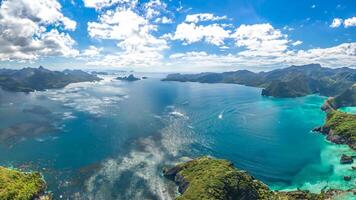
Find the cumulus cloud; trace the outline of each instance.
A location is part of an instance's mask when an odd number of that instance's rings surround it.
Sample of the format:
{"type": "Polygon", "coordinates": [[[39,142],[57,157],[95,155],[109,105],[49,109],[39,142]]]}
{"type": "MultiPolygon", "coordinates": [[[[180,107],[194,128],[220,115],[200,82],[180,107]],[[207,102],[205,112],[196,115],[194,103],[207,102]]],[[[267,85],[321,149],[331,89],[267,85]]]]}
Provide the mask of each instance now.
{"type": "Polygon", "coordinates": [[[330,26],[332,28],[337,28],[341,26],[343,24],[345,28],[353,27],[356,26],[356,17],[349,17],[351,18],[344,19],[344,20],[340,18],[334,18],[330,26]]]}
{"type": "Polygon", "coordinates": [[[227,29],[228,25],[226,24],[220,24],[216,23],[205,25],[199,25],[198,22],[206,22],[210,21],[211,22],[226,19],[228,18],[225,16],[216,16],[210,13],[201,13],[199,14],[187,15],[185,21],[178,25],[174,34],[169,34],[167,35],[169,39],[183,41],[184,45],[195,43],[201,41],[218,46],[224,46],[224,40],[230,37],[231,31],[227,29]]]}
{"type": "Polygon", "coordinates": [[[103,48],[98,48],[92,45],[90,46],[86,49],[81,52],[81,56],[84,57],[91,57],[100,56],[100,54],[103,50],[103,48]]]}
{"type": "Polygon", "coordinates": [[[343,20],[339,18],[335,18],[335,20],[334,18],[330,26],[332,28],[336,28],[341,26],[343,22],[343,20]]]}
{"type": "Polygon", "coordinates": [[[202,25],[198,25],[194,23],[182,23],[177,26],[175,33],[172,37],[171,35],[171,39],[176,40],[180,40],[184,42],[184,44],[191,44],[196,42],[203,41],[207,42],[207,43],[219,46],[224,44],[224,40],[230,36],[230,30],[225,30],[222,26],[218,24],[202,25]]]}
{"type": "Polygon", "coordinates": [[[75,42],[67,33],[59,32],[62,30],[75,30],[76,26],[76,22],[64,16],[61,12],[61,5],[55,0],[39,0],[35,1],[25,0],[9,0],[7,1],[3,1],[0,6],[0,60],[27,60],[36,59],[41,56],[74,56],[78,54],[77,50],[73,49],[75,42]]]}
{"type": "MultiPolygon", "coordinates": [[[[117,46],[121,49],[115,54],[107,55],[100,60],[91,61],[87,64],[95,65],[120,66],[129,66],[134,65],[145,66],[152,65],[158,62],[158,60],[162,59],[162,51],[168,48],[168,45],[166,40],[162,38],[154,36],[153,33],[157,31],[157,26],[152,24],[148,17],[146,12],[143,16],[131,8],[124,8],[119,6],[114,9],[107,10],[106,12],[101,13],[97,22],[88,22],[88,30],[90,37],[97,39],[113,40],[117,41],[117,46]]],[[[154,3],[145,4],[144,8],[155,8],[159,5],[162,5],[155,0],[154,3]]],[[[150,16],[155,15],[151,13],[150,16]]]]}
{"type": "Polygon", "coordinates": [[[344,24],[345,28],[352,27],[356,26],[356,17],[351,17],[353,18],[349,18],[344,20],[344,24]]]}
{"type": "Polygon", "coordinates": [[[256,24],[252,25],[242,25],[236,29],[236,31],[232,34],[232,38],[234,38],[237,47],[244,47],[248,50],[240,52],[241,56],[242,54],[246,55],[248,54],[261,55],[275,55],[280,53],[286,51],[290,42],[287,37],[287,35],[283,34],[280,30],[276,29],[270,24],[256,24]]]}

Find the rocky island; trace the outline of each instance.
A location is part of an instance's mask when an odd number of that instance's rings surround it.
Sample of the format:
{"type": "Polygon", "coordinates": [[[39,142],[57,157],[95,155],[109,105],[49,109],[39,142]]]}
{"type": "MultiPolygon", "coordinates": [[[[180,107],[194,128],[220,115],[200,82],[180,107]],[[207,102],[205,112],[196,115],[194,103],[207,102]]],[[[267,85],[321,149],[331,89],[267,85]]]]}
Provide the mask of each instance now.
{"type": "Polygon", "coordinates": [[[57,89],[62,88],[66,86],[71,83],[99,81],[101,79],[94,75],[85,72],[81,70],[65,70],[61,72],[59,71],[51,71],[41,66],[38,68],[24,68],[19,70],[7,69],[0,69],[0,87],[4,90],[14,92],[25,92],[42,91],[48,89],[57,89]]]}
{"type": "MultiPolygon", "coordinates": [[[[273,71],[256,73],[246,70],[241,70],[232,72],[216,73],[184,74],[169,74],[163,81],[197,82],[206,83],[230,83],[263,88],[262,95],[267,96],[282,97],[280,98],[289,97],[298,97],[313,94],[319,94],[325,96],[336,96],[341,94],[352,87],[356,80],[356,69],[346,68],[347,67],[334,69],[322,67],[318,64],[308,64],[310,65],[294,66],[281,69],[271,70],[273,71]]],[[[351,104],[356,105],[353,103],[346,103],[351,104]]]]}
{"type": "Polygon", "coordinates": [[[132,74],[128,75],[130,76],[119,77],[115,78],[118,80],[131,82],[141,80],[141,79],[136,77],[132,74]]]}
{"type": "Polygon", "coordinates": [[[176,200],[201,200],[205,199],[214,200],[228,199],[233,200],[299,200],[316,200],[331,199],[331,197],[339,195],[342,193],[351,193],[356,191],[351,190],[347,191],[335,190],[322,191],[320,194],[316,194],[300,190],[288,192],[280,192],[270,190],[267,185],[249,175],[247,172],[236,169],[231,162],[224,160],[216,159],[208,157],[202,157],[175,166],[172,168],[165,168],[163,171],[165,177],[176,182],[179,191],[181,195],[176,198],[176,200]]]}
{"type": "Polygon", "coordinates": [[[47,186],[40,173],[36,172],[22,172],[12,169],[5,168],[0,166],[0,199],[7,200],[19,199],[20,200],[32,200],[36,199],[45,200],[51,200],[51,195],[45,192],[47,186]]]}

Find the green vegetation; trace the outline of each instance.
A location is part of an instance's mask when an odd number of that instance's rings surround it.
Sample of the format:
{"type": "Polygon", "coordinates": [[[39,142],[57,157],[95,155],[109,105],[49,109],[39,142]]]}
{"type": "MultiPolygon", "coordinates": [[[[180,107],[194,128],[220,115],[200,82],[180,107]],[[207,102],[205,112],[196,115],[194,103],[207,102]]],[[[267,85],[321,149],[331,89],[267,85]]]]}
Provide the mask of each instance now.
{"type": "Polygon", "coordinates": [[[343,140],[352,147],[352,146],[356,146],[356,115],[350,114],[335,110],[334,110],[330,112],[329,111],[325,125],[327,127],[331,130],[331,134],[334,136],[338,136],[341,140],[343,140]]]}
{"type": "Polygon", "coordinates": [[[204,157],[186,163],[181,165],[182,170],[178,173],[183,176],[186,181],[189,182],[189,186],[182,196],[178,197],[177,200],[192,199],[231,199],[237,197],[252,199],[268,199],[274,192],[269,191],[268,187],[259,181],[254,181],[254,179],[245,172],[236,170],[231,163],[225,160],[220,160],[204,157]]]}
{"type": "Polygon", "coordinates": [[[323,200],[327,195],[326,193],[318,194],[314,194],[307,191],[279,192],[272,191],[263,183],[255,179],[246,172],[238,170],[228,161],[206,157],[202,157],[179,165],[169,170],[164,171],[165,176],[174,180],[179,185],[179,189],[182,194],[175,199],[180,200],[223,200],[221,199],[232,200],[294,200],[300,199],[309,200],[323,200]]]}
{"type": "Polygon", "coordinates": [[[36,197],[44,191],[46,187],[46,183],[42,178],[41,174],[37,172],[26,173],[11,169],[0,167],[0,199],[5,200],[30,200],[36,197]]]}

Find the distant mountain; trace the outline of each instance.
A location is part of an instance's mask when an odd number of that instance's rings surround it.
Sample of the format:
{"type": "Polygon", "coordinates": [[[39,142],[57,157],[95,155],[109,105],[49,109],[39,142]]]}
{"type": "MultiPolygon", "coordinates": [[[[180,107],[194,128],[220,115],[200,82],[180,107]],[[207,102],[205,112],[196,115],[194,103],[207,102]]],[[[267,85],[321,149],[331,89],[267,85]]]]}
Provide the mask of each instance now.
{"type": "Polygon", "coordinates": [[[96,76],[90,74],[80,70],[64,70],[63,72],[57,71],[53,71],[46,69],[42,67],[36,68],[24,68],[20,70],[4,69],[0,69],[0,87],[5,90],[9,91],[18,92],[25,92],[42,91],[47,89],[51,89],[62,88],[71,83],[84,82],[88,82],[97,81],[101,79],[96,76]]]}
{"type": "Polygon", "coordinates": [[[261,95],[279,97],[298,97],[316,93],[325,96],[335,96],[340,94],[351,87],[356,81],[356,70],[344,67],[336,69],[326,68],[322,67],[318,64],[310,64],[308,65],[296,66],[264,72],[255,73],[247,70],[241,70],[232,72],[216,73],[184,74],[169,74],[163,81],[197,82],[206,83],[232,83],[264,88],[261,95]]]}

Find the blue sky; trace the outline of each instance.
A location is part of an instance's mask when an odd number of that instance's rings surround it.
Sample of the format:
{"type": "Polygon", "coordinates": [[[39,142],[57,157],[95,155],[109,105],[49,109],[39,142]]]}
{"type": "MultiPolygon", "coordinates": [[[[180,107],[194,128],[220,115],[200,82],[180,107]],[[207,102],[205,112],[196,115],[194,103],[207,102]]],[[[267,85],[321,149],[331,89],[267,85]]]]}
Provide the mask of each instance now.
{"type": "Polygon", "coordinates": [[[180,1],[166,0],[43,0],[2,0],[0,10],[0,67],[15,68],[40,65],[55,69],[69,68],[108,69],[131,69],[139,71],[224,71],[241,69],[260,70],[267,70],[295,64],[319,63],[328,67],[356,67],[356,0],[334,0],[326,1],[302,0],[294,1],[272,0],[184,0],[180,1]]]}

